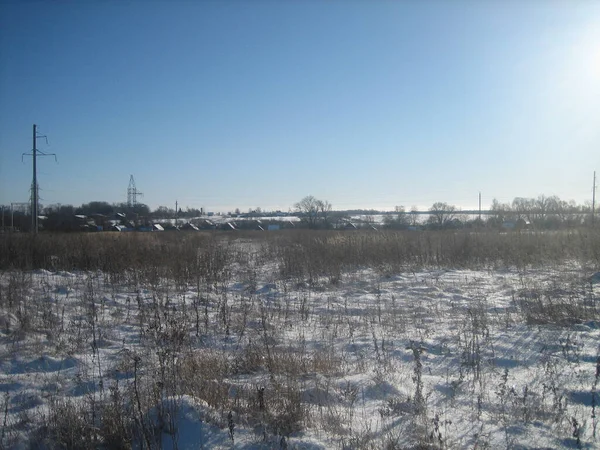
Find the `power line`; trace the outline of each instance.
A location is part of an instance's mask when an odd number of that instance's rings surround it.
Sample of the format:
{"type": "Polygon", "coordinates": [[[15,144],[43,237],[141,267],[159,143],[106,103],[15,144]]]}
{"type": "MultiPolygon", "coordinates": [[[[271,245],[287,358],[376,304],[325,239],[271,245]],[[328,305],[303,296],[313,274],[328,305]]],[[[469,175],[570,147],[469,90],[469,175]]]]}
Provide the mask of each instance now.
{"type": "Polygon", "coordinates": [[[130,175],[130,179],[129,184],[127,191],[127,203],[129,208],[135,207],[137,204],[137,197],[139,196],[143,196],[143,193],[137,191],[136,185],[135,182],[133,175],[130,175]]]}
{"type": "Polygon", "coordinates": [[[37,125],[33,123],[33,131],[32,136],[33,146],[32,153],[22,153],[22,161],[24,156],[32,156],[33,162],[33,176],[31,188],[31,203],[32,225],[32,232],[34,235],[38,232],[39,198],[39,186],[37,180],[37,156],[54,156],[57,163],[57,156],[53,153],[44,153],[37,149],[37,139],[44,138],[48,145],[48,140],[46,135],[41,135],[37,133],[37,125]]]}

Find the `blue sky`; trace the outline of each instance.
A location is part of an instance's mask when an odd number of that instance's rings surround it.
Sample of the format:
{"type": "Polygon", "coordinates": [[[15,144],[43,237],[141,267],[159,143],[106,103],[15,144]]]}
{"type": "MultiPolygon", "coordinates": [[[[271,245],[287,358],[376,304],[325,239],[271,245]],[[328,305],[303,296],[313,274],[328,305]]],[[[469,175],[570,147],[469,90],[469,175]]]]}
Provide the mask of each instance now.
{"type": "Polygon", "coordinates": [[[335,209],[362,208],[392,209],[396,205],[427,207],[440,200],[465,208],[474,207],[480,190],[486,207],[495,198],[507,202],[518,196],[556,195],[582,203],[591,199],[593,170],[600,169],[600,2],[592,1],[359,1],[298,1],[204,1],[0,2],[0,204],[29,200],[31,162],[20,155],[31,150],[31,126],[35,123],[50,142],[39,141],[39,149],[58,154],[58,164],[46,157],[38,163],[42,204],[79,204],[95,200],[124,202],[131,173],[148,206],[202,207],[214,211],[255,208],[287,210],[307,194],[331,201],[335,209]]]}

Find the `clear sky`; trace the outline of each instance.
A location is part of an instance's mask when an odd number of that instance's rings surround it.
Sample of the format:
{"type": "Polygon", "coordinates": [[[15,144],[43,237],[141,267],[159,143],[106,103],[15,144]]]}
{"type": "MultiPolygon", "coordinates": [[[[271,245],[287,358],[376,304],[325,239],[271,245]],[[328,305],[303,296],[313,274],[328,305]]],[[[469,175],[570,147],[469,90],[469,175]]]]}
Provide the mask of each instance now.
{"type": "Polygon", "coordinates": [[[391,209],[396,205],[424,207],[441,200],[463,208],[476,207],[479,190],[487,207],[494,197],[507,202],[518,196],[556,195],[580,203],[591,200],[593,171],[600,168],[600,2],[596,1],[306,1],[114,1],[0,2],[0,205],[29,200],[31,160],[20,155],[31,150],[32,123],[50,140],[38,142],[41,150],[58,154],[58,165],[49,157],[38,162],[42,204],[78,204],[96,200],[124,203],[131,173],[150,208],[179,205],[222,211],[255,208],[287,210],[307,194],[332,202],[334,209],[363,208],[391,209]]]}

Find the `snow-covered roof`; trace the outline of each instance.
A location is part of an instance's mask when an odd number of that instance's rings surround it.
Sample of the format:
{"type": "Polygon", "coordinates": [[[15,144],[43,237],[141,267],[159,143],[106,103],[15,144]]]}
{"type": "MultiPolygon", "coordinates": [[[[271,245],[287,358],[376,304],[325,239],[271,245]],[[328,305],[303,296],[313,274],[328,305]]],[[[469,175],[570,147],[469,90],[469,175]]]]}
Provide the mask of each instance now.
{"type": "Polygon", "coordinates": [[[190,223],[183,224],[181,228],[185,230],[190,230],[199,231],[198,227],[190,223]]]}

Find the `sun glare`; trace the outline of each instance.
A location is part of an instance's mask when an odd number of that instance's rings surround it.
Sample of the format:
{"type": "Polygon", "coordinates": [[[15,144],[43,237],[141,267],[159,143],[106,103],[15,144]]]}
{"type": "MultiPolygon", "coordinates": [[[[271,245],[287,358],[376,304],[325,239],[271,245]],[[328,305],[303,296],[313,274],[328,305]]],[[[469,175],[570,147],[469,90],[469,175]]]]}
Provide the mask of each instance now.
{"type": "Polygon", "coordinates": [[[586,103],[590,100],[590,96],[596,96],[600,91],[600,26],[596,27],[589,27],[583,30],[579,36],[566,49],[563,62],[564,64],[563,68],[558,70],[561,90],[573,101],[586,103]]]}
{"type": "Polygon", "coordinates": [[[585,80],[594,83],[600,83],[600,23],[599,25],[589,29],[582,37],[576,57],[581,60],[581,70],[588,73],[582,74],[585,80]]]}
{"type": "Polygon", "coordinates": [[[596,41],[592,48],[590,65],[591,67],[591,75],[595,81],[600,82],[600,41],[596,41]]]}

